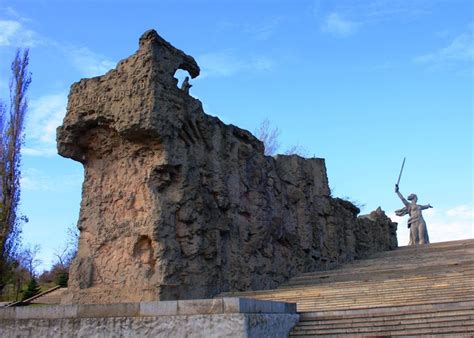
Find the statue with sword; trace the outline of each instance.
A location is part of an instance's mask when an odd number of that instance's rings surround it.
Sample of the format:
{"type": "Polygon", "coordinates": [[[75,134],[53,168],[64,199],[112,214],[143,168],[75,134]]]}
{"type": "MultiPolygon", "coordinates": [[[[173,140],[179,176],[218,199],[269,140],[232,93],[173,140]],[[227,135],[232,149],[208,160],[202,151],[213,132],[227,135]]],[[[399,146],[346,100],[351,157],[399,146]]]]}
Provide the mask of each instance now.
{"type": "Polygon", "coordinates": [[[430,204],[426,205],[417,205],[417,194],[411,194],[405,199],[399,190],[399,185],[405,162],[405,158],[404,158],[400,172],[398,180],[395,186],[395,191],[405,206],[404,208],[395,211],[396,215],[399,216],[409,215],[408,226],[410,230],[410,238],[409,245],[429,244],[429,238],[427,230],[426,223],[422,215],[422,210],[424,210],[432,207],[430,204]]]}

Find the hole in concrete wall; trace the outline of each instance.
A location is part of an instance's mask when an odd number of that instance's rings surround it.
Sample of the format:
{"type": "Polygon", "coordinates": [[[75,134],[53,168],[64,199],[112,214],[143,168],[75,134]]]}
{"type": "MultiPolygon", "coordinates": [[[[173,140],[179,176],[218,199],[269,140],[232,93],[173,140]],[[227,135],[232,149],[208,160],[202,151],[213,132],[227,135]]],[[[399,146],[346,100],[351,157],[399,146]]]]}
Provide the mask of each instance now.
{"type": "Polygon", "coordinates": [[[189,77],[190,80],[191,78],[190,74],[186,71],[181,69],[179,69],[175,72],[174,76],[178,81],[177,86],[180,90],[181,88],[181,87],[185,78],[185,77],[189,77]]]}
{"type": "Polygon", "coordinates": [[[133,252],[133,256],[142,263],[145,264],[151,264],[153,256],[153,250],[151,240],[149,236],[140,236],[134,246],[133,252]]]}

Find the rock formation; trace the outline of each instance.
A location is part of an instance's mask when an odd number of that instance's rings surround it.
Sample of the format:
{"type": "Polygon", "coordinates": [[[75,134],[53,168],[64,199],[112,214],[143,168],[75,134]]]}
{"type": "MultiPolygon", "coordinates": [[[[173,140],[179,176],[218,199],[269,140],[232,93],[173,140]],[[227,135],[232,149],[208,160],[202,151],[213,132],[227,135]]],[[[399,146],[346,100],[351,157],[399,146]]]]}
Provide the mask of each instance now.
{"type": "Polygon", "coordinates": [[[270,157],[264,156],[262,143],[250,133],[204,113],[201,102],[177,87],[178,82],[174,75],[178,69],[186,70],[193,79],[201,72],[194,59],[174,47],[152,30],[144,33],[140,39],[138,51],[105,75],[80,81],[72,85],[65,120],[57,132],[59,154],[83,163],[85,172],[79,221],[80,236],[78,253],[71,267],[69,285],[70,293],[62,302],[99,303],[197,298],[208,298],[225,291],[273,288],[298,273],[320,269],[357,258],[373,251],[396,248],[396,225],[379,210],[367,217],[357,219],[358,209],[350,203],[330,196],[324,159],[305,159],[295,155],[270,157]]]}

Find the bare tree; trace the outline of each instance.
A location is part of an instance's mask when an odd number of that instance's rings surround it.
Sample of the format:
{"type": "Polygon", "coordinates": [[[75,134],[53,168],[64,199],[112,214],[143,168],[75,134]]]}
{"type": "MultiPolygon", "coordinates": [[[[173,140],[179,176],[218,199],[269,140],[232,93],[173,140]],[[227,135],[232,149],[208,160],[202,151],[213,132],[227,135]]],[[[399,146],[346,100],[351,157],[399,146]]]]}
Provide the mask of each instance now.
{"type": "Polygon", "coordinates": [[[39,245],[30,246],[32,245],[27,245],[18,250],[17,256],[17,260],[20,266],[28,272],[31,278],[35,278],[37,274],[37,269],[42,262],[38,257],[38,255],[41,249],[39,245]]]}
{"type": "Polygon", "coordinates": [[[27,111],[28,105],[26,94],[31,81],[31,75],[28,70],[29,56],[29,52],[26,48],[23,52],[18,49],[14,59],[11,65],[10,96],[10,106],[8,111],[4,103],[0,103],[0,173],[1,177],[0,192],[0,292],[4,287],[10,277],[10,273],[12,269],[13,258],[19,245],[20,227],[22,221],[27,221],[26,217],[18,215],[17,210],[20,198],[20,179],[21,173],[20,169],[21,157],[20,153],[23,142],[24,119],[27,111]]]}
{"type": "Polygon", "coordinates": [[[54,282],[58,285],[65,287],[67,286],[69,271],[70,266],[77,253],[78,246],[79,232],[78,228],[74,225],[67,228],[67,239],[65,244],[59,248],[54,251],[55,258],[56,256],[56,261],[50,269],[45,271],[40,275],[39,280],[44,283],[49,283],[54,282]]]}
{"type": "Polygon", "coordinates": [[[56,249],[54,253],[57,259],[57,263],[54,265],[58,265],[62,269],[68,270],[71,264],[77,253],[79,236],[79,231],[77,227],[73,225],[67,228],[67,240],[63,247],[56,249]]]}
{"type": "Polygon", "coordinates": [[[258,129],[255,132],[256,137],[263,142],[264,146],[264,154],[268,156],[272,156],[276,154],[280,146],[278,139],[281,133],[278,128],[272,128],[268,119],[265,119],[260,125],[258,129]]]}
{"type": "MultiPolygon", "coordinates": [[[[259,128],[255,130],[255,135],[264,145],[264,154],[268,156],[272,156],[276,155],[280,145],[279,139],[281,132],[277,127],[272,127],[270,122],[267,118],[261,122],[259,128]]],[[[289,147],[284,153],[286,155],[298,155],[303,157],[307,157],[307,150],[299,144],[297,144],[289,147]]]]}
{"type": "Polygon", "coordinates": [[[290,146],[285,152],[285,155],[298,155],[304,157],[308,157],[308,153],[307,149],[302,146],[298,144],[290,146]]]}

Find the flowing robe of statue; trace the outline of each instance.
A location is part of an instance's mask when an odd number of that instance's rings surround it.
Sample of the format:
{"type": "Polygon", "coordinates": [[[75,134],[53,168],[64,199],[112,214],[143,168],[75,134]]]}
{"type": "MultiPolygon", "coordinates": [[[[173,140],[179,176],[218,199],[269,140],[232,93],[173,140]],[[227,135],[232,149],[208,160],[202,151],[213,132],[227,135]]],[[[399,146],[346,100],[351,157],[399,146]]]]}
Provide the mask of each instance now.
{"type": "Polygon", "coordinates": [[[395,212],[397,216],[403,216],[409,214],[408,227],[410,230],[410,238],[409,245],[425,244],[429,244],[429,238],[425,220],[422,215],[422,210],[424,210],[432,207],[430,204],[426,205],[420,205],[416,204],[417,200],[417,196],[414,194],[409,195],[408,198],[411,202],[407,201],[403,196],[398,190],[398,186],[396,186],[396,192],[400,199],[401,199],[405,206],[404,208],[400,209],[395,212]]]}

